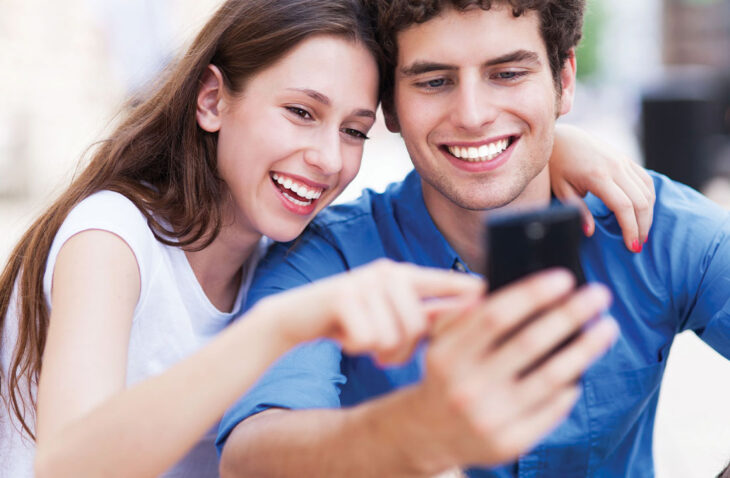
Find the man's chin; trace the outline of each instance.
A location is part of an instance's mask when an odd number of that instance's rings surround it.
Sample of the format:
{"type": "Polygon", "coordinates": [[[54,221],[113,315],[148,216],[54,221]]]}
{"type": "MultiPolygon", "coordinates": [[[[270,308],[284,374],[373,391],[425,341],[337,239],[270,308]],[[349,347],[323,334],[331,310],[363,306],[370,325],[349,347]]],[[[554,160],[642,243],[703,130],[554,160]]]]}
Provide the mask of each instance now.
{"type": "Polygon", "coordinates": [[[476,196],[452,195],[448,199],[454,204],[460,208],[465,210],[479,212],[497,209],[509,206],[517,197],[517,194],[504,193],[502,194],[492,194],[481,196],[476,196]]]}

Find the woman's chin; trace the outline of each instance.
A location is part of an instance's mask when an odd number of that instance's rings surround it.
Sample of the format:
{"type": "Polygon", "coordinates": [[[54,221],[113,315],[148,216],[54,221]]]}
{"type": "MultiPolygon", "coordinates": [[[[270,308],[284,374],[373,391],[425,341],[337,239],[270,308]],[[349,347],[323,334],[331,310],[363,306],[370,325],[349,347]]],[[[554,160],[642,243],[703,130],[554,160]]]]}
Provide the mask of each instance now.
{"type": "Polygon", "coordinates": [[[304,230],[306,228],[306,224],[299,227],[292,226],[284,228],[280,227],[274,228],[267,230],[261,231],[263,235],[276,242],[288,242],[292,241],[298,237],[304,230]]]}

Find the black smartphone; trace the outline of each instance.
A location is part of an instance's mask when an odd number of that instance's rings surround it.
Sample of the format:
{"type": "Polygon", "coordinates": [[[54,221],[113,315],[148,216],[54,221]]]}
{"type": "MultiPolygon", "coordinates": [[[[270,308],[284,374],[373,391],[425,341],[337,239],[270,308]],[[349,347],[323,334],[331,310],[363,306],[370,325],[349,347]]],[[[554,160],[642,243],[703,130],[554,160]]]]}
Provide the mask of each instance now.
{"type": "Polygon", "coordinates": [[[487,260],[486,275],[490,292],[530,274],[547,268],[562,267],[571,271],[575,276],[578,286],[585,284],[585,278],[580,261],[579,250],[583,236],[581,215],[577,207],[565,205],[555,205],[548,208],[526,212],[512,213],[497,213],[489,216],[485,219],[487,260]]]}

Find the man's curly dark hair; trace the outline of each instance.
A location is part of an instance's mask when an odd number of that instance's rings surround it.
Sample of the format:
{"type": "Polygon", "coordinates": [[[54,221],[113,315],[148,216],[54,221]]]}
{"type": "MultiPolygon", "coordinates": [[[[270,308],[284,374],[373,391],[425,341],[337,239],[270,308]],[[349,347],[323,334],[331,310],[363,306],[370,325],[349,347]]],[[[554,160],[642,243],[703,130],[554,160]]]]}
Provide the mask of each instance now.
{"type": "Polygon", "coordinates": [[[536,10],[541,20],[541,33],[544,40],[551,69],[556,86],[560,88],[560,72],[569,55],[570,49],[576,46],[581,39],[585,4],[585,0],[368,0],[372,12],[378,39],[384,54],[384,67],[381,72],[381,96],[384,108],[388,109],[392,108],[394,81],[394,74],[398,56],[397,34],[413,25],[424,23],[432,19],[449,7],[461,11],[471,8],[480,8],[488,11],[493,5],[506,5],[511,8],[514,16],[518,17],[528,10],[536,10]]]}

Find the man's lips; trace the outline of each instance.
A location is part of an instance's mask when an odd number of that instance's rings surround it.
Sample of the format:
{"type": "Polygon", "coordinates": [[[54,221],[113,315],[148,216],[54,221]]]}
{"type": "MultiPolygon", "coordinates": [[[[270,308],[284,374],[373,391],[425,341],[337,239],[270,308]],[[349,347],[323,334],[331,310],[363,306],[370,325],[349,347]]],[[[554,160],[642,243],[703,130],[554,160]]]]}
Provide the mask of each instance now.
{"type": "Polygon", "coordinates": [[[442,149],[447,153],[453,157],[463,161],[476,163],[493,161],[511,146],[517,138],[514,136],[505,136],[500,138],[487,140],[487,141],[463,143],[446,143],[442,145],[442,149]]]}

